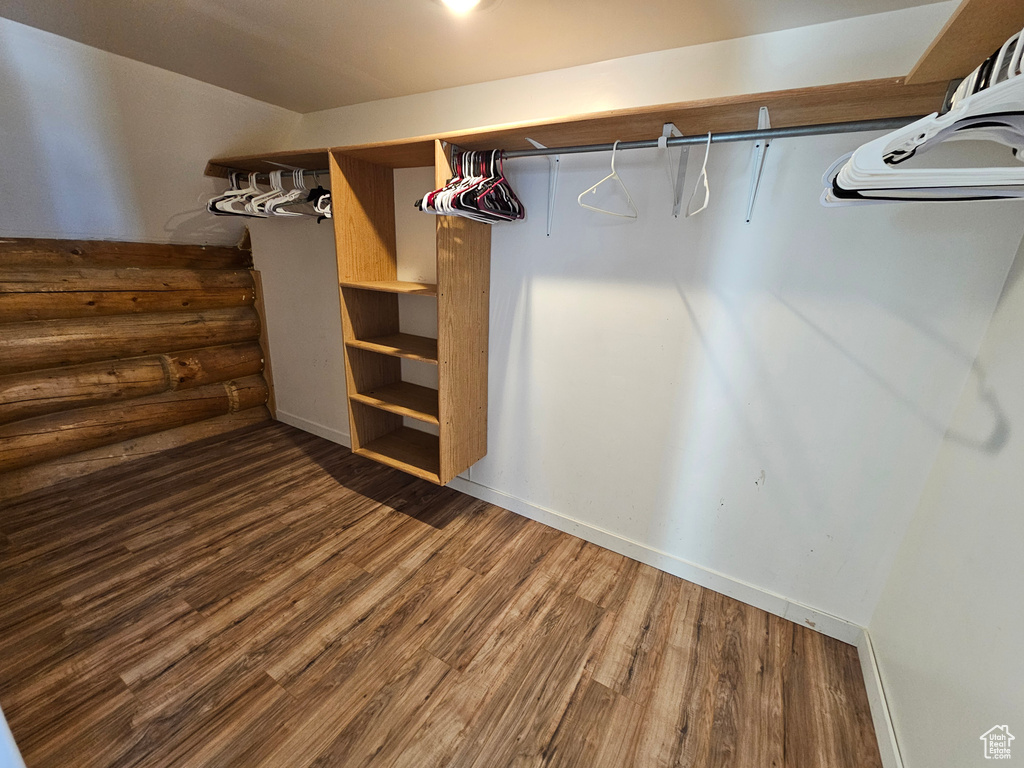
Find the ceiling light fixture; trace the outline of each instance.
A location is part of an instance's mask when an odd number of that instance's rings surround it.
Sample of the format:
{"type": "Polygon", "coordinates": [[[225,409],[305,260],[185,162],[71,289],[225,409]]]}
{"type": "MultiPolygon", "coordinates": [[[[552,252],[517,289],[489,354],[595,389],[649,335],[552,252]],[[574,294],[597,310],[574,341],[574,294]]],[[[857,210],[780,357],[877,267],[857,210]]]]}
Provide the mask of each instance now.
{"type": "Polygon", "coordinates": [[[464,15],[468,13],[478,6],[481,0],[442,0],[445,6],[458,15],[464,15]]]}
{"type": "Polygon", "coordinates": [[[438,4],[442,5],[454,14],[458,16],[465,16],[474,11],[480,11],[495,7],[501,0],[435,0],[438,4]]]}

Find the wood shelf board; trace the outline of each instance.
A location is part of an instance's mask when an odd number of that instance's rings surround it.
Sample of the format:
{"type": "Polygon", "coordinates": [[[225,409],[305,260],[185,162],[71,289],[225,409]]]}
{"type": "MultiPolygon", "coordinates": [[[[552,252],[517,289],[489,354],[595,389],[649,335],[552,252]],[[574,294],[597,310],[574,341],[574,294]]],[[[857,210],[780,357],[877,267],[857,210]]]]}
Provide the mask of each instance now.
{"type": "Polygon", "coordinates": [[[437,340],[405,333],[398,333],[366,339],[350,339],[345,343],[350,347],[392,356],[416,360],[437,365],[437,340]]]}
{"type": "Polygon", "coordinates": [[[947,83],[953,79],[965,77],[997,50],[1013,35],[1024,28],[1024,4],[1017,0],[963,0],[905,80],[910,84],[933,83],[947,83]]]}
{"type": "Polygon", "coordinates": [[[344,281],[339,284],[343,288],[349,288],[399,294],[409,294],[429,296],[437,296],[437,284],[405,281],[344,281]]]}
{"type": "Polygon", "coordinates": [[[945,92],[944,85],[934,83],[906,86],[901,77],[744,95],[594,113],[551,120],[533,121],[447,133],[375,144],[335,148],[334,152],[393,167],[417,167],[433,165],[434,159],[434,140],[441,140],[469,149],[529,149],[526,136],[552,147],[659,138],[664,123],[673,122],[685,134],[756,129],[759,107],[769,106],[773,128],[927,114],[940,108],[945,92]]]}
{"type": "Polygon", "coordinates": [[[252,171],[266,173],[276,170],[290,170],[294,168],[323,171],[328,170],[328,148],[315,149],[291,150],[256,154],[215,158],[210,160],[206,167],[205,176],[228,178],[231,170],[252,171]]]}
{"type": "MultiPolygon", "coordinates": [[[[773,128],[927,114],[940,108],[945,92],[943,83],[906,84],[903,78],[887,78],[616,110],[471,129],[383,142],[332,148],[329,152],[393,168],[428,167],[434,164],[434,140],[442,140],[470,149],[528,149],[527,136],[551,147],[658,138],[665,122],[673,122],[684,134],[756,129],[759,106],[769,106],[773,128]]],[[[264,169],[259,163],[276,162],[297,164],[302,153],[292,151],[213,160],[210,165],[264,169]]],[[[310,157],[321,156],[326,150],[306,151],[310,157]]]]}
{"type": "Polygon", "coordinates": [[[364,393],[351,394],[349,398],[363,404],[435,425],[439,424],[438,413],[438,390],[402,381],[376,388],[364,393]]]}
{"type": "Polygon", "coordinates": [[[436,436],[407,427],[401,427],[371,441],[366,445],[353,451],[358,455],[371,459],[429,481],[440,485],[439,466],[439,444],[436,436]]]}

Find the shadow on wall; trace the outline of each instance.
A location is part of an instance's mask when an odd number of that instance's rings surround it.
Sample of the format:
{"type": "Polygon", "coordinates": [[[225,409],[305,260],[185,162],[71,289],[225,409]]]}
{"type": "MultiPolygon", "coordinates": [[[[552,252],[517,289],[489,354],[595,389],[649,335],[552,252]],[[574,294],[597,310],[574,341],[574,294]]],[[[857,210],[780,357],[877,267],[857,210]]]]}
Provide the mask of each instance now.
{"type": "MultiPolygon", "coordinates": [[[[1011,424],[1008,414],[1001,404],[997,393],[988,382],[986,371],[978,361],[974,360],[972,364],[972,378],[967,387],[974,387],[974,400],[992,413],[991,428],[987,435],[971,435],[952,428],[945,434],[946,440],[972,448],[976,448],[988,454],[996,454],[1002,451],[1009,442],[1012,435],[1011,424]]],[[[1009,270],[996,306],[998,310],[1012,293],[1019,283],[1024,272],[1024,239],[1022,239],[1014,260],[1009,270]]]]}
{"type": "MultiPolygon", "coordinates": [[[[1010,427],[1008,416],[1000,404],[995,392],[986,386],[986,379],[984,370],[977,360],[971,361],[971,378],[978,390],[977,398],[986,404],[994,416],[990,435],[978,437],[958,434],[952,429],[946,430],[945,425],[926,411],[912,398],[898,391],[885,379],[884,375],[849,351],[843,343],[832,336],[804,315],[781,296],[775,295],[776,300],[788,309],[833,348],[838,353],[872,380],[891,397],[899,402],[922,422],[939,433],[945,433],[946,439],[952,439],[964,445],[989,453],[996,453],[1004,447],[1009,437],[1010,427]]],[[[922,333],[938,340],[954,354],[967,361],[967,356],[960,352],[945,339],[936,335],[933,330],[921,327],[922,333]]]]}

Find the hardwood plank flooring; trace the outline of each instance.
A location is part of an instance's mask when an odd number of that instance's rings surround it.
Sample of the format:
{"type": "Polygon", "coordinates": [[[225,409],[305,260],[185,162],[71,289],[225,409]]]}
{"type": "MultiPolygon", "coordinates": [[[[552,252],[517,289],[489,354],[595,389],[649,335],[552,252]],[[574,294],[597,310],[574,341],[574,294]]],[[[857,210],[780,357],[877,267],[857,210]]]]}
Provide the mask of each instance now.
{"type": "Polygon", "coordinates": [[[507,511],[359,458],[342,448],[281,424],[270,423],[114,468],[0,504],[0,702],[29,767],[236,766],[278,768],[498,768],[729,767],[742,768],[881,768],[855,648],[507,511]]]}

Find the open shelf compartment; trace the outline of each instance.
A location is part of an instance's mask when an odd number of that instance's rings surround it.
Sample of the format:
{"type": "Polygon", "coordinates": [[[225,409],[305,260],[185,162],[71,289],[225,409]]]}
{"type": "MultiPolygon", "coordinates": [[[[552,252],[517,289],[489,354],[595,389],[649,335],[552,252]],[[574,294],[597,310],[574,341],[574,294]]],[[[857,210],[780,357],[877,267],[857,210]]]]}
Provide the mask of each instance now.
{"type": "Polygon", "coordinates": [[[347,342],[348,347],[370,351],[385,355],[415,360],[435,365],[437,364],[437,340],[430,338],[401,333],[397,333],[368,339],[353,339],[347,342]]]}
{"type": "Polygon", "coordinates": [[[368,442],[366,445],[354,450],[356,454],[379,462],[437,484],[441,484],[439,460],[439,437],[407,427],[401,426],[368,442]]]}
{"type": "Polygon", "coordinates": [[[362,404],[400,415],[409,417],[429,424],[438,425],[438,394],[437,390],[404,381],[399,381],[394,383],[376,387],[365,393],[352,393],[349,398],[362,404]]]}

